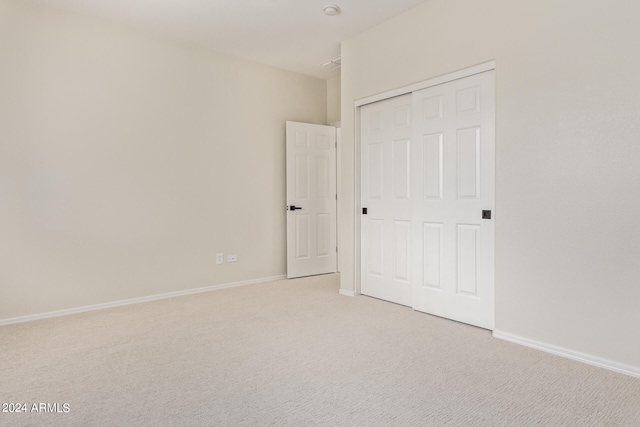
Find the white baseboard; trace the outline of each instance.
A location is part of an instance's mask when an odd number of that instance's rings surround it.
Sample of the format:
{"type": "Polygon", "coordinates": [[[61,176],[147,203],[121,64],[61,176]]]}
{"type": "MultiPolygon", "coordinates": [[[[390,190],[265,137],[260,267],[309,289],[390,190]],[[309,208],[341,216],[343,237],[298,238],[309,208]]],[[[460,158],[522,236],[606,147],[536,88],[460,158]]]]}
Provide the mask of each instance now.
{"type": "Polygon", "coordinates": [[[623,364],[610,360],[568,349],[526,338],[513,334],[496,330],[492,332],[494,337],[500,339],[525,346],[588,364],[631,376],[640,378],[640,367],[623,364]]]}
{"type": "Polygon", "coordinates": [[[105,309],[171,298],[231,288],[286,279],[286,275],[270,277],[210,286],[148,296],[118,301],[93,305],[74,308],[37,314],[5,319],[0,319],[0,326],[26,322],[69,315],[74,314],[105,309]]]}
{"type": "Polygon", "coordinates": [[[355,297],[356,295],[354,291],[350,291],[342,289],[340,289],[339,292],[339,294],[344,296],[355,297]]]}

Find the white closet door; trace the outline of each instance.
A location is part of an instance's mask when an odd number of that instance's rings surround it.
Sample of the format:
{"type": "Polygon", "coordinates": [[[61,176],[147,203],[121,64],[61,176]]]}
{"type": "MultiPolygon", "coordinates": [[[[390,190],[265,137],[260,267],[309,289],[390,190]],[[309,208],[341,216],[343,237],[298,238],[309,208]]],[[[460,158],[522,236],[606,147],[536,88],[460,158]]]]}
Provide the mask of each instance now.
{"type": "Polygon", "coordinates": [[[368,212],[361,215],[361,293],[400,304],[411,306],[412,302],[411,271],[411,190],[410,173],[411,137],[411,95],[405,95],[361,107],[361,204],[368,212]]]}
{"type": "Polygon", "coordinates": [[[489,329],[494,329],[494,219],[482,219],[494,210],[495,164],[495,83],[494,70],[432,87],[413,93],[413,148],[411,156],[412,180],[414,184],[412,219],[414,236],[412,248],[414,269],[412,275],[414,287],[413,302],[414,309],[489,329]]]}

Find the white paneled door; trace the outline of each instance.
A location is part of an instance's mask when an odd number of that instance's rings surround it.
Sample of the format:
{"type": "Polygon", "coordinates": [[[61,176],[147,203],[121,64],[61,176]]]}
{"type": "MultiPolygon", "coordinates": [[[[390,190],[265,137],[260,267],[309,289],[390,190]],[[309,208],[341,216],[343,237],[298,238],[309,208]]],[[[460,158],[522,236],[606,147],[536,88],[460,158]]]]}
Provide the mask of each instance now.
{"type": "Polygon", "coordinates": [[[404,95],[361,107],[361,177],[361,195],[362,205],[368,211],[362,215],[361,224],[361,293],[400,304],[412,306],[410,241],[411,235],[410,161],[411,149],[411,95],[404,95]]]}
{"type": "Polygon", "coordinates": [[[367,214],[362,213],[361,267],[361,293],[411,306],[418,310],[489,329],[494,329],[494,270],[495,78],[494,71],[489,71],[361,107],[361,184],[362,206],[367,208],[367,214]],[[410,124],[408,134],[393,134],[392,130],[405,121],[410,124]],[[403,108],[410,111],[405,120],[399,112],[403,108]]]}
{"type": "Polygon", "coordinates": [[[336,131],[334,127],[287,121],[286,127],[287,247],[287,277],[291,278],[336,272],[337,263],[336,238],[336,131]]]}
{"type": "Polygon", "coordinates": [[[417,265],[412,278],[414,285],[414,309],[489,329],[494,329],[494,256],[495,118],[494,71],[484,73],[432,87],[413,93],[413,132],[414,148],[412,160],[415,197],[413,201],[412,222],[418,228],[412,248],[414,255],[413,262],[417,265]]]}

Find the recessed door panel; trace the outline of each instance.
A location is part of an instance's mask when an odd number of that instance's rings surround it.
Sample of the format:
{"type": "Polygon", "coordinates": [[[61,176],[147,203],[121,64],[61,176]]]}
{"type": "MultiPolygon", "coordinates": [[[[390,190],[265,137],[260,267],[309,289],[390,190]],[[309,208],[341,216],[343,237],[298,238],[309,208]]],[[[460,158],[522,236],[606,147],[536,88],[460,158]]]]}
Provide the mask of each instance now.
{"type": "Polygon", "coordinates": [[[424,262],[422,266],[424,273],[423,285],[435,289],[442,289],[444,267],[443,238],[443,223],[423,223],[423,242],[424,246],[423,259],[424,262]]]}
{"type": "Polygon", "coordinates": [[[297,260],[308,259],[310,255],[310,219],[308,214],[295,214],[295,233],[296,237],[295,244],[295,256],[297,260]]]}
{"type": "Polygon", "coordinates": [[[379,199],[381,199],[383,195],[384,167],[383,162],[383,143],[381,142],[373,143],[368,146],[368,165],[369,197],[379,199]]]}
{"type": "Polygon", "coordinates": [[[333,142],[333,138],[329,134],[325,133],[318,133],[317,136],[317,148],[327,150],[329,150],[332,143],[333,142]]]}
{"type": "Polygon", "coordinates": [[[443,133],[441,132],[423,136],[423,162],[422,164],[424,180],[424,198],[430,200],[441,200],[443,191],[443,133]]]}
{"type": "Polygon", "coordinates": [[[457,161],[458,179],[458,193],[460,199],[479,199],[480,169],[480,127],[473,127],[475,128],[461,129],[457,131],[457,139],[458,157],[457,161]]]}
{"type": "Polygon", "coordinates": [[[422,99],[422,113],[423,121],[427,122],[430,121],[442,118],[443,116],[443,96],[435,96],[422,99]]]}
{"type": "Polygon", "coordinates": [[[306,154],[299,154],[295,156],[295,195],[296,199],[308,199],[309,195],[309,156],[306,154]]]}
{"type": "Polygon", "coordinates": [[[325,199],[329,198],[333,192],[331,187],[330,166],[330,158],[327,156],[320,156],[316,158],[316,173],[317,175],[316,180],[317,192],[316,194],[318,198],[325,199]]]}
{"type": "Polygon", "coordinates": [[[369,250],[369,272],[374,275],[383,276],[384,272],[384,220],[369,220],[369,234],[370,238],[369,243],[370,243],[369,250]]]}
{"type": "Polygon", "coordinates": [[[411,228],[410,221],[394,221],[394,253],[394,279],[408,282],[410,279],[410,250],[411,228]]]}
{"type": "Polygon", "coordinates": [[[393,141],[393,172],[394,198],[409,199],[410,179],[410,169],[409,165],[410,159],[410,144],[409,139],[400,139],[402,140],[393,141]]]}
{"type": "Polygon", "coordinates": [[[403,106],[394,110],[394,120],[393,125],[395,130],[401,129],[410,126],[410,106],[403,106]]]}
{"type": "Polygon", "coordinates": [[[302,148],[308,148],[309,146],[309,135],[307,131],[305,130],[300,129],[295,131],[295,147],[302,148]]]}
{"type": "Polygon", "coordinates": [[[460,114],[464,114],[480,112],[480,86],[475,86],[477,87],[473,87],[460,90],[457,91],[457,112],[460,114]]]}
{"type": "Polygon", "coordinates": [[[317,253],[316,251],[318,257],[326,257],[330,255],[330,230],[331,232],[330,223],[331,225],[330,215],[326,213],[320,213],[316,215],[317,236],[317,253]]]}
{"type": "Polygon", "coordinates": [[[470,296],[477,296],[479,237],[479,225],[458,225],[457,236],[457,293],[470,296]]]}
{"type": "Polygon", "coordinates": [[[369,121],[368,122],[368,128],[371,133],[374,133],[382,130],[383,111],[373,111],[368,114],[369,121]]]}

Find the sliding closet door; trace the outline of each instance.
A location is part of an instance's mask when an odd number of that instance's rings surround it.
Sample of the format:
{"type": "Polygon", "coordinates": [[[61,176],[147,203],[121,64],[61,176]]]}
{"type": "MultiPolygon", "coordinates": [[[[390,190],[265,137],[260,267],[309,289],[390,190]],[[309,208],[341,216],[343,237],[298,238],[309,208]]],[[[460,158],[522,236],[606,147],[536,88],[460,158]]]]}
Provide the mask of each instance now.
{"type": "Polygon", "coordinates": [[[411,95],[405,95],[361,107],[361,200],[363,209],[361,223],[361,293],[400,304],[411,306],[412,302],[410,242],[411,238],[411,187],[410,183],[411,127],[411,95]]]}
{"type": "Polygon", "coordinates": [[[361,164],[361,293],[412,307],[421,311],[489,329],[494,329],[494,270],[495,72],[488,71],[360,107],[361,164]]]}
{"type": "Polygon", "coordinates": [[[414,286],[413,307],[418,310],[489,329],[494,329],[494,223],[495,139],[494,72],[491,71],[425,89],[413,93],[413,124],[412,181],[414,185],[412,219],[415,233],[412,246],[414,268],[412,278],[414,286]]]}

